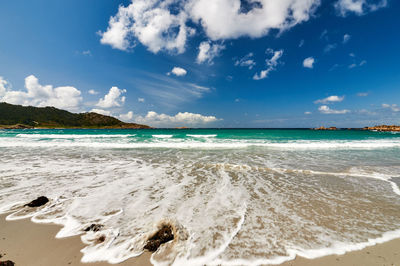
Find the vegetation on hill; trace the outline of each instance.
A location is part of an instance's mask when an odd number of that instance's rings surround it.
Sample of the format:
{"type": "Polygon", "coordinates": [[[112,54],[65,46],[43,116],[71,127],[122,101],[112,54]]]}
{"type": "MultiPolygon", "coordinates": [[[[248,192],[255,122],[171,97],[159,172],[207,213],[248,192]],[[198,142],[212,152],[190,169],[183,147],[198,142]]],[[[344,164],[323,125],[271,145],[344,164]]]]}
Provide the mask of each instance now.
{"type": "Polygon", "coordinates": [[[103,115],[91,112],[87,113],[78,113],[80,114],[73,113],[53,107],[38,107],[15,105],[4,103],[0,103],[0,125],[7,126],[20,124],[40,128],[150,128],[149,126],[132,123],[125,123],[113,117],[103,115]]]}

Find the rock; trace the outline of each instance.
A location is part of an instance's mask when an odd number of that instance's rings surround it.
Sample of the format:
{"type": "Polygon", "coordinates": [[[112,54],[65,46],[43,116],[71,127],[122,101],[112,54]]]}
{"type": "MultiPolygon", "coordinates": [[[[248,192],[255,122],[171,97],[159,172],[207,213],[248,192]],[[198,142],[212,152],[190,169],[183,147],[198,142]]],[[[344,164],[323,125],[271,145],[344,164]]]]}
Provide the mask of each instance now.
{"type": "Polygon", "coordinates": [[[393,132],[399,132],[400,130],[400,126],[394,125],[378,125],[380,126],[368,127],[364,127],[364,130],[367,130],[384,132],[388,131],[393,132]]]}
{"type": "Polygon", "coordinates": [[[15,263],[9,260],[5,261],[0,261],[0,266],[14,266],[15,264],[15,263]]]}
{"type": "Polygon", "coordinates": [[[36,199],[25,205],[23,206],[33,207],[37,207],[45,205],[50,200],[46,197],[42,196],[36,199]]]}
{"type": "Polygon", "coordinates": [[[99,244],[104,242],[106,238],[103,234],[102,236],[101,236],[97,239],[96,240],[96,244],[99,244]]]}
{"type": "Polygon", "coordinates": [[[174,239],[173,229],[171,225],[167,224],[163,224],[159,230],[153,236],[148,239],[146,245],[143,247],[151,252],[155,252],[158,249],[160,245],[170,241],[174,239]]]}
{"type": "Polygon", "coordinates": [[[327,128],[322,126],[318,128],[314,128],[314,130],[339,130],[335,127],[331,127],[327,128]]]}
{"type": "Polygon", "coordinates": [[[100,224],[92,224],[83,230],[86,232],[91,231],[96,232],[100,230],[102,230],[100,229],[104,226],[100,224]]]}

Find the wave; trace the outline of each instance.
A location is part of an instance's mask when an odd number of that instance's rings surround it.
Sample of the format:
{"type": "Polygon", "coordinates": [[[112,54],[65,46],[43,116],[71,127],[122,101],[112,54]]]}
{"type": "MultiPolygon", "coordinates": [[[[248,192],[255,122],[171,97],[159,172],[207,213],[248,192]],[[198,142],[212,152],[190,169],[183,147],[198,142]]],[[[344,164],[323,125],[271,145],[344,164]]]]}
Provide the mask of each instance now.
{"type": "Polygon", "coordinates": [[[17,138],[3,137],[0,138],[0,147],[81,147],[129,149],[142,148],[165,148],[188,149],[198,148],[201,149],[233,149],[255,147],[259,147],[275,149],[296,150],[321,150],[338,149],[361,150],[379,149],[396,148],[400,148],[400,141],[386,141],[382,140],[368,141],[350,141],[346,142],[336,141],[317,141],[277,142],[253,141],[225,139],[207,142],[203,142],[186,139],[174,139],[173,142],[166,139],[172,138],[174,135],[153,135],[154,138],[165,139],[162,141],[141,141],[135,138],[135,141],[122,143],[118,142],[103,142],[99,139],[116,138],[121,138],[128,139],[134,135],[68,135],[20,134],[17,138]],[[81,142],[68,142],[62,141],[58,142],[54,140],[59,139],[76,139],[75,138],[90,139],[95,138],[99,141],[81,142]],[[54,141],[49,142],[41,141],[39,142],[35,139],[43,139],[48,138],[54,141]]]}
{"type": "Polygon", "coordinates": [[[200,135],[189,134],[185,135],[189,137],[200,138],[212,138],[217,137],[217,134],[200,135]]]}
{"type": "Polygon", "coordinates": [[[174,136],[172,135],[152,135],[152,137],[157,138],[171,138],[174,136]]]}
{"type": "Polygon", "coordinates": [[[19,134],[15,137],[22,138],[26,138],[35,139],[39,138],[56,139],[70,139],[89,138],[127,138],[132,137],[137,135],[135,134],[90,134],[92,135],[86,134],[19,134]]]}

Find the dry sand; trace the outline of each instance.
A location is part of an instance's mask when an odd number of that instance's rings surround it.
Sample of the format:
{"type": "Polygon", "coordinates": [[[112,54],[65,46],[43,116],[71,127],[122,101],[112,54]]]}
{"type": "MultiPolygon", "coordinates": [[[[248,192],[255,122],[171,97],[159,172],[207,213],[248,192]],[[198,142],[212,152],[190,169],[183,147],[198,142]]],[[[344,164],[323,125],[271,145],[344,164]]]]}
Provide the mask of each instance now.
{"type": "MultiPolygon", "coordinates": [[[[80,236],[60,239],[56,239],[55,236],[60,227],[56,225],[47,225],[33,223],[29,220],[5,221],[5,215],[0,215],[0,254],[3,256],[0,261],[10,260],[15,262],[17,266],[57,266],[66,265],[111,266],[105,262],[93,263],[80,263],[81,255],[80,251],[84,246],[79,237],[80,236]]],[[[281,266],[400,266],[400,239],[396,239],[385,243],[369,247],[359,251],[350,252],[340,256],[328,256],[316,259],[310,260],[299,257],[292,261],[286,262],[281,266]]],[[[146,266],[150,265],[150,253],[147,252],[139,257],[130,259],[118,265],[146,266]]]]}

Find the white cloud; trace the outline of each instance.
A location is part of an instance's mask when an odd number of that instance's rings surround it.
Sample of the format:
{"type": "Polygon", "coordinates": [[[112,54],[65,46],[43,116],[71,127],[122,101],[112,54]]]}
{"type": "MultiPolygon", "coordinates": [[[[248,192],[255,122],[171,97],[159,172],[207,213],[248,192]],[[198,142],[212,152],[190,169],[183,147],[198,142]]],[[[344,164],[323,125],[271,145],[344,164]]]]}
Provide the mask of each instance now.
{"type": "Polygon", "coordinates": [[[311,68],[312,69],[314,65],[315,61],[316,60],[312,57],[307,57],[309,58],[305,58],[303,62],[303,67],[307,68],[311,68]]]}
{"type": "Polygon", "coordinates": [[[340,102],[344,100],[344,96],[338,97],[340,96],[333,95],[328,97],[327,97],[323,99],[320,99],[313,102],[316,104],[327,104],[335,102],[340,102]]]}
{"type": "Polygon", "coordinates": [[[344,44],[348,42],[351,38],[352,37],[348,34],[344,34],[343,38],[343,42],[342,40],[343,44],[344,44]]]}
{"type": "Polygon", "coordinates": [[[365,97],[369,95],[369,93],[367,92],[361,92],[357,93],[357,96],[361,97],[365,97]]]}
{"type": "Polygon", "coordinates": [[[298,47],[302,47],[303,46],[305,42],[304,39],[302,39],[299,44],[298,47]]]}
{"type": "Polygon", "coordinates": [[[173,74],[177,76],[185,76],[187,73],[188,72],[184,69],[180,67],[174,67],[171,71],[166,74],[168,75],[173,74]]]}
{"type": "Polygon", "coordinates": [[[272,56],[271,58],[266,60],[267,69],[263,70],[258,74],[257,72],[253,77],[254,80],[259,80],[267,78],[269,73],[274,70],[275,70],[279,63],[280,63],[279,60],[282,56],[283,54],[283,50],[279,50],[275,51],[271,49],[267,49],[266,53],[272,54],[272,56]]]}
{"type": "Polygon", "coordinates": [[[313,113],[309,111],[307,111],[303,113],[306,115],[309,115],[313,113]]]}
{"type": "Polygon", "coordinates": [[[104,98],[99,99],[99,102],[95,105],[102,108],[105,108],[120,107],[124,104],[125,100],[125,96],[120,96],[124,93],[126,93],[126,90],[124,89],[120,89],[117,87],[113,87],[109,90],[108,94],[105,95],[104,98]]]}
{"type": "Polygon", "coordinates": [[[251,70],[256,64],[256,63],[253,58],[254,54],[252,53],[250,53],[241,58],[236,60],[234,64],[236,66],[248,67],[251,70]]]}
{"type": "Polygon", "coordinates": [[[92,95],[97,95],[99,92],[96,91],[92,89],[91,89],[87,92],[92,95]]]}
{"type": "Polygon", "coordinates": [[[188,36],[193,35],[195,30],[185,25],[189,15],[178,5],[180,10],[171,13],[169,10],[170,5],[177,4],[178,1],[136,0],[126,7],[120,6],[117,14],[110,18],[107,31],[101,34],[101,43],[110,45],[114,48],[122,50],[126,50],[134,46],[133,37],[137,39],[144,45],[148,47],[151,52],[156,53],[162,50],[175,51],[178,53],[183,53],[185,49],[186,40],[188,36]]]}
{"type": "Polygon", "coordinates": [[[387,0],[339,0],[335,3],[335,7],[338,12],[341,16],[345,16],[349,13],[354,13],[358,15],[363,15],[369,12],[375,11],[379,9],[387,6],[387,0]]]}
{"type": "Polygon", "coordinates": [[[111,112],[107,110],[99,109],[93,108],[95,109],[90,110],[90,112],[92,112],[103,115],[111,116],[111,112]]]}
{"type": "Polygon", "coordinates": [[[202,126],[211,123],[216,122],[222,120],[212,116],[204,116],[204,115],[187,112],[180,112],[173,116],[165,114],[159,114],[153,111],[149,111],[146,116],[139,116],[135,118],[135,123],[146,124],[158,127],[166,127],[189,126],[202,126]]]}
{"type": "Polygon", "coordinates": [[[321,113],[326,114],[345,114],[350,112],[351,111],[346,109],[342,110],[338,110],[330,109],[330,107],[326,105],[323,105],[318,108],[318,109],[321,113]]]}
{"type": "Polygon", "coordinates": [[[92,54],[90,50],[84,50],[86,51],[82,51],[82,55],[88,56],[92,56],[92,54]]]}
{"type": "Polygon", "coordinates": [[[146,95],[146,102],[149,98],[151,102],[156,104],[165,106],[169,108],[177,108],[180,104],[190,102],[197,99],[202,98],[204,94],[208,93],[212,91],[212,89],[207,87],[201,86],[193,83],[187,82],[183,82],[178,79],[171,78],[165,75],[161,75],[149,73],[142,77],[144,78],[136,79],[134,81],[137,87],[142,93],[146,95]]]}
{"type": "Polygon", "coordinates": [[[400,112],[400,107],[397,106],[397,104],[390,104],[392,105],[388,104],[382,104],[382,108],[389,109],[394,112],[400,112]]]}
{"type": "Polygon", "coordinates": [[[350,69],[357,67],[360,67],[366,64],[367,62],[366,60],[362,60],[361,62],[357,64],[358,63],[353,63],[348,66],[349,70],[350,69]]]}
{"type": "Polygon", "coordinates": [[[132,120],[133,116],[133,112],[131,111],[127,112],[129,113],[124,114],[120,114],[119,117],[122,121],[128,121],[132,120]]]}
{"type": "Polygon", "coordinates": [[[0,99],[5,95],[7,90],[8,90],[10,86],[8,82],[2,77],[0,75],[0,99]]]}
{"type": "Polygon", "coordinates": [[[238,38],[244,36],[255,38],[267,35],[271,29],[283,31],[309,19],[319,5],[321,0],[296,0],[274,1],[266,0],[250,1],[256,3],[250,10],[244,11],[240,0],[166,0],[162,1],[154,0],[134,0],[127,6],[120,6],[116,15],[110,18],[107,31],[101,34],[101,43],[110,45],[117,49],[126,50],[133,46],[136,39],[155,53],[161,50],[173,51],[183,54],[188,37],[192,36],[196,31],[187,24],[194,23],[203,29],[207,37],[213,41],[238,38]]]}
{"type": "Polygon", "coordinates": [[[0,79],[0,93],[3,93],[3,97],[0,100],[1,101],[7,102],[12,104],[27,105],[39,107],[53,106],[57,108],[64,109],[71,111],[78,111],[82,100],[81,93],[78,89],[70,86],[65,86],[53,88],[53,85],[43,85],[39,84],[39,81],[33,74],[25,78],[25,85],[26,91],[17,91],[11,90],[7,83],[4,83],[4,79],[0,79]]]}
{"type": "Polygon", "coordinates": [[[326,53],[330,52],[330,51],[335,49],[337,48],[337,44],[335,43],[331,44],[327,44],[324,49],[325,54],[326,53]]]}
{"type": "Polygon", "coordinates": [[[201,42],[199,46],[199,51],[196,62],[200,64],[206,62],[210,64],[212,64],[215,57],[219,56],[220,52],[224,49],[225,49],[225,46],[221,44],[212,44],[209,42],[201,42]]]}
{"type": "Polygon", "coordinates": [[[144,98],[140,98],[139,96],[138,101],[139,102],[144,103],[145,101],[145,99],[144,98]]]}

